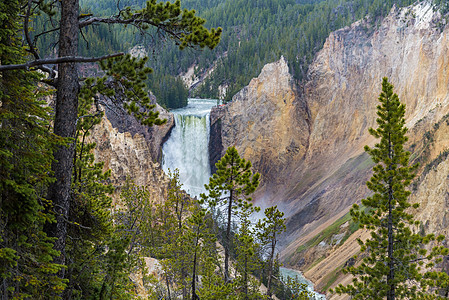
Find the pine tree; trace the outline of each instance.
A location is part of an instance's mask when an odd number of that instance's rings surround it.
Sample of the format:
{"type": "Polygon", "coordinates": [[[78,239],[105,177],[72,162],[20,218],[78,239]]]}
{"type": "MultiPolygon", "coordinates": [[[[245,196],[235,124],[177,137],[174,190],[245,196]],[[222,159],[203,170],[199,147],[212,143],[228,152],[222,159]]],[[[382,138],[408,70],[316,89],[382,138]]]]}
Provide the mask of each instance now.
{"type": "MultiPolygon", "coordinates": [[[[138,186],[128,177],[125,183],[121,188],[120,199],[121,208],[120,206],[114,209],[114,231],[110,234],[105,242],[107,250],[98,261],[102,269],[97,271],[102,276],[98,281],[100,286],[96,295],[92,295],[93,298],[106,299],[133,299],[135,295],[134,284],[129,279],[130,273],[141,274],[143,279],[146,275],[145,268],[145,263],[141,258],[148,255],[147,247],[151,238],[151,229],[147,230],[152,224],[152,215],[153,205],[151,199],[150,193],[147,188],[138,186]]],[[[88,295],[86,292],[83,297],[88,295]]],[[[94,277],[92,273],[90,277],[94,277]]]]}
{"type": "Polygon", "coordinates": [[[240,299],[260,299],[264,297],[259,293],[260,281],[253,276],[252,277],[253,272],[261,268],[260,258],[257,254],[260,246],[255,239],[255,230],[252,225],[250,217],[254,212],[258,212],[260,208],[255,206],[251,203],[248,202],[243,204],[239,212],[239,225],[238,232],[235,237],[236,241],[236,252],[235,267],[238,274],[236,281],[237,286],[241,292],[240,299]]]}
{"type": "Polygon", "coordinates": [[[287,277],[286,282],[285,280],[284,284],[291,294],[289,298],[287,299],[294,300],[308,300],[313,299],[313,293],[308,291],[307,288],[307,284],[303,283],[300,282],[298,277],[296,276],[295,278],[287,277]]]}
{"type": "MultiPolygon", "coordinates": [[[[89,15],[80,15],[79,0],[68,0],[63,2],[31,1],[22,6],[23,10],[24,38],[32,59],[24,64],[2,59],[0,70],[2,74],[11,70],[23,70],[34,67],[48,73],[50,77],[44,81],[54,86],[56,90],[55,116],[53,122],[54,133],[58,136],[69,139],[73,142],[57,147],[53,154],[55,159],[51,165],[55,180],[48,187],[48,198],[52,200],[56,222],[47,225],[46,231],[49,235],[56,238],[55,249],[61,253],[56,262],[60,264],[66,264],[65,250],[68,231],[67,223],[72,207],[71,188],[75,149],[75,139],[78,116],[78,104],[81,82],[78,72],[78,63],[100,61],[110,59],[102,65],[110,81],[103,80],[100,84],[110,84],[119,94],[132,99],[122,99],[121,104],[145,125],[163,123],[153,111],[143,83],[151,69],[144,67],[145,60],[137,60],[119,53],[94,58],[78,57],[78,49],[80,30],[96,24],[119,24],[132,26],[143,32],[151,27],[157,30],[158,34],[163,35],[175,41],[182,50],[187,47],[214,48],[220,39],[221,28],[208,30],[204,26],[205,20],[196,16],[195,11],[182,10],[179,0],[173,3],[167,2],[156,3],[156,0],[148,1],[142,9],[123,8],[115,17],[100,17],[89,15]],[[59,33],[57,58],[42,59],[36,46],[36,40],[31,40],[30,20],[36,13],[46,13],[60,24],[51,33],[59,33]],[[58,64],[58,74],[50,68],[45,64],[58,64]],[[136,71],[134,66],[141,70],[136,71]]],[[[59,276],[65,278],[65,268],[59,276]]],[[[36,37],[41,34],[36,32],[36,37]]]]}
{"type": "MultiPolygon", "coordinates": [[[[170,290],[175,296],[179,291],[184,299],[188,300],[191,280],[189,280],[192,252],[196,245],[194,241],[196,238],[196,234],[200,234],[202,224],[198,225],[196,232],[188,222],[188,217],[192,215],[197,209],[196,204],[185,192],[181,190],[182,186],[179,181],[179,172],[176,168],[173,173],[169,170],[170,181],[169,184],[168,196],[165,202],[157,205],[157,209],[158,213],[161,217],[161,231],[163,239],[158,251],[162,258],[161,265],[167,279],[167,284],[174,283],[174,287],[170,290]]],[[[169,293],[168,298],[172,297],[169,293]]]]}
{"type": "Polygon", "coordinates": [[[231,246],[231,229],[233,218],[239,208],[243,207],[246,203],[251,202],[249,195],[255,191],[259,184],[260,174],[251,172],[251,163],[240,157],[235,147],[229,147],[225,154],[216,164],[217,171],[210,179],[209,184],[205,185],[208,195],[204,194],[201,195],[202,201],[207,203],[213,210],[217,207],[225,206],[226,216],[225,227],[225,236],[223,240],[223,245],[225,250],[224,273],[224,277],[226,282],[230,281],[229,272],[229,261],[231,246]]]}
{"type": "Polygon", "coordinates": [[[269,245],[268,268],[268,272],[267,295],[271,296],[272,281],[276,246],[278,239],[278,235],[285,231],[286,229],[284,213],[279,211],[276,206],[272,206],[265,209],[264,213],[265,215],[264,219],[259,220],[256,226],[259,231],[259,238],[261,241],[262,245],[269,245]]]}
{"type": "MultiPolygon", "coordinates": [[[[62,145],[63,141],[48,132],[52,113],[41,98],[49,94],[36,86],[41,76],[35,72],[24,70],[10,70],[0,74],[0,294],[2,299],[45,299],[45,291],[62,291],[66,282],[57,278],[56,273],[63,267],[52,260],[60,254],[52,248],[54,240],[48,237],[42,229],[45,222],[54,220],[53,216],[46,213],[44,209],[52,204],[44,196],[46,186],[52,181],[50,166],[53,158],[52,151],[56,145],[62,145]]],[[[21,44],[20,25],[18,21],[22,2],[15,0],[0,2],[0,64],[19,64],[24,62],[26,54],[21,44]]]]}
{"type": "MultiPolygon", "coordinates": [[[[428,292],[429,285],[433,281],[423,274],[423,266],[429,268],[433,266],[432,258],[442,252],[442,247],[435,246],[429,254],[423,246],[434,239],[433,235],[420,235],[416,229],[419,222],[415,221],[411,209],[416,209],[418,204],[411,205],[407,199],[411,192],[405,189],[414,177],[417,165],[409,166],[410,153],[404,150],[404,145],[407,140],[405,122],[405,105],[400,102],[397,94],[393,94],[393,85],[389,83],[387,78],[383,78],[382,85],[382,91],[379,97],[377,129],[369,128],[370,134],[381,140],[372,148],[365,146],[365,150],[376,164],[373,168],[374,174],[367,183],[368,188],[373,192],[372,196],[362,200],[362,204],[369,209],[365,212],[356,205],[350,210],[355,222],[359,222],[361,227],[371,230],[371,238],[364,242],[358,240],[365,255],[360,266],[350,267],[348,271],[355,276],[353,283],[347,286],[338,285],[336,292],[340,294],[345,293],[350,295],[355,299],[381,299],[385,297],[389,300],[400,299],[429,299],[437,297],[428,292]]],[[[443,236],[437,239],[442,240],[443,236]]]]}

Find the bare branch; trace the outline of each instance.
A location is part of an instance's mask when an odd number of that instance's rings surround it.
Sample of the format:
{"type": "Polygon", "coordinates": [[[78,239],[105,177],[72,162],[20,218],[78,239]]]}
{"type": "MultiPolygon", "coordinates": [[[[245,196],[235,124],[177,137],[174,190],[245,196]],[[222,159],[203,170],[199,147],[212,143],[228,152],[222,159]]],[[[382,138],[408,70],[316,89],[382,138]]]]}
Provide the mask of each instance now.
{"type": "MultiPolygon", "coordinates": [[[[0,72],[10,70],[26,69],[37,66],[41,69],[43,65],[48,64],[75,63],[97,62],[103,60],[124,55],[124,53],[117,53],[98,57],[79,57],[71,56],[55,58],[43,59],[39,59],[28,62],[23,64],[5,65],[0,65],[0,72]]],[[[46,68],[48,67],[43,67],[46,68]]]]}
{"type": "Polygon", "coordinates": [[[57,27],[52,29],[51,29],[40,33],[35,35],[33,41],[34,45],[36,43],[38,38],[43,35],[46,34],[56,31],[57,31],[61,28],[57,27]]]}
{"type": "Polygon", "coordinates": [[[82,29],[80,29],[80,32],[82,37],[85,42],[86,42],[87,46],[86,48],[89,49],[89,42],[86,38],[82,29]]]}
{"type": "Polygon", "coordinates": [[[176,39],[181,39],[181,32],[176,32],[173,27],[168,24],[160,23],[156,23],[150,20],[141,18],[141,14],[137,14],[133,15],[131,19],[122,19],[119,14],[118,16],[110,17],[102,18],[104,17],[92,17],[80,22],[78,27],[81,28],[94,24],[98,23],[113,24],[120,24],[131,25],[136,27],[140,29],[139,25],[143,24],[147,24],[157,28],[158,34],[165,33],[171,36],[176,39]]]}
{"type": "Polygon", "coordinates": [[[24,22],[24,33],[27,43],[29,47],[29,50],[33,55],[36,60],[39,60],[40,58],[36,50],[35,49],[30,37],[29,32],[29,20],[31,13],[31,8],[32,2],[33,1],[29,0],[28,1],[27,9],[24,22]]]}

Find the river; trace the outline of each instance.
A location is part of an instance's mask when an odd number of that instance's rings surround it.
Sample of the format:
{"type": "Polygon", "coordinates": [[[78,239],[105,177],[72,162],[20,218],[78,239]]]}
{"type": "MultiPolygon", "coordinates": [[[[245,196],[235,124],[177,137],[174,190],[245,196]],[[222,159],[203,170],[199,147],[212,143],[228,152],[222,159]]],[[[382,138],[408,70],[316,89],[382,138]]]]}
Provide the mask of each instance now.
{"type": "Polygon", "coordinates": [[[314,291],[313,288],[313,283],[306,279],[301,272],[296,270],[282,267],[280,267],[280,272],[283,278],[291,277],[293,279],[297,278],[296,279],[301,283],[303,283],[307,285],[307,289],[308,291],[313,293],[313,300],[326,300],[325,295],[319,293],[314,291]]]}

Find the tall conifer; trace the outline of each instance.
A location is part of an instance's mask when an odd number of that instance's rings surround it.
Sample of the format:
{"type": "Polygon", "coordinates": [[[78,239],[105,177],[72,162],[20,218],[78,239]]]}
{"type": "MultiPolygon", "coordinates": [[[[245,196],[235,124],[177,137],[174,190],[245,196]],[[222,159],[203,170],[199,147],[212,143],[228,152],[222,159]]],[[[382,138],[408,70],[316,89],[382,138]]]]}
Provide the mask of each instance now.
{"type": "Polygon", "coordinates": [[[286,230],[285,220],[284,213],[279,211],[276,206],[272,206],[265,209],[264,213],[265,215],[264,219],[259,220],[256,226],[259,230],[259,238],[263,245],[269,245],[268,269],[267,295],[271,297],[271,293],[273,272],[275,256],[276,246],[278,239],[279,234],[280,234],[286,230]]]}
{"type": "Polygon", "coordinates": [[[223,242],[225,251],[225,268],[224,273],[225,281],[229,281],[229,261],[231,245],[231,229],[233,217],[239,209],[252,200],[248,196],[255,191],[259,184],[260,174],[251,172],[251,162],[240,157],[235,147],[229,147],[222,158],[216,164],[217,171],[210,179],[209,183],[205,187],[209,194],[206,197],[205,193],[201,195],[202,199],[207,202],[210,207],[214,207],[224,205],[226,213],[226,219],[225,223],[226,228],[225,235],[223,242]]]}
{"type": "MultiPolygon", "coordinates": [[[[428,288],[431,283],[423,274],[422,266],[427,262],[426,267],[433,267],[432,258],[443,250],[437,246],[429,253],[422,247],[434,239],[433,235],[424,236],[417,233],[416,227],[420,223],[414,220],[411,205],[407,199],[410,193],[406,188],[414,177],[417,165],[409,166],[410,153],[404,150],[404,145],[407,140],[405,122],[405,105],[399,102],[399,97],[393,91],[393,85],[389,83],[387,78],[383,78],[382,85],[382,91],[379,97],[380,103],[377,107],[377,129],[369,128],[370,134],[381,140],[372,148],[365,146],[365,150],[376,164],[373,168],[373,175],[366,185],[374,194],[360,202],[369,209],[365,212],[356,205],[350,210],[355,222],[359,222],[360,226],[371,231],[371,238],[364,242],[360,240],[361,250],[366,255],[358,267],[350,267],[348,271],[355,276],[353,283],[347,286],[338,285],[336,292],[340,294],[345,293],[350,295],[355,299],[412,299],[433,298],[428,292],[428,288]]],[[[412,208],[417,208],[419,204],[414,204],[412,208]]]]}
{"type": "MultiPolygon", "coordinates": [[[[55,274],[63,267],[51,261],[60,254],[53,249],[53,240],[43,232],[43,223],[54,218],[43,210],[51,203],[43,197],[44,189],[52,180],[50,170],[52,159],[52,150],[59,140],[48,131],[50,119],[50,110],[40,98],[46,94],[35,86],[40,77],[37,73],[26,70],[10,70],[0,74],[0,294],[2,299],[42,299],[44,291],[61,290],[65,285],[63,281],[58,279],[55,274]]],[[[21,44],[20,25],[17,21],[20,12],[21,2],[16,0],[0,1],[0,60],[0,64],[15,64],[24,62],[26,54],[21,44]]]]}

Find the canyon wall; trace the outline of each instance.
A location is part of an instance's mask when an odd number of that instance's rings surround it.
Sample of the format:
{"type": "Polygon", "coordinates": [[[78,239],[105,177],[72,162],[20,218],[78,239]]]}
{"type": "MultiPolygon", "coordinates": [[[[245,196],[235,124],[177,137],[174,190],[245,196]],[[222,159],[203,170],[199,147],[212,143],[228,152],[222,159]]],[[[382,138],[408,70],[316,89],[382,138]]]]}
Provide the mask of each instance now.
{"type": "Polygon", "coordinates": [[[283,258],[289,257],[304,240],[304,238],[343,215],[353,203],[357,202],[368,194],[365,184],[371,173],[372,163],[363,150],[364,145],[373,145],[375,141],[368,133],[368,128],[375,126],[377,98],[381,90],[381,79],[386,76],[395,87],[395,91],[406,105],[406,117],[410,140],[408,146],[414,153],[413,159],[422,163],[421,173],[427,164],[433,163],[432,169],[415,185],[412,200],[422,203],[418,217],[427,223],[428,230],[435,229],[446,232],[447,190],[445,183],[445,157],[439,156],[440,167],[434,160],[449,144],[445,135],[441,133],[445,125],[441,122],[449,112],[449,29],[444,18],[425,1],[415,6],[402,9],[393,8],[388,16],[375,28],[369,20],[361,20],[350,26],[331,33],[323,47],[310,66],[306,79],[299,88],[295,87],[284,59],[265,67],[258,78],[252,80],[250,84],[234,97],[231,103],[213,113],[212,125],[219,124],[223,151],[233,144],[245,158],[251,160],[256,170],[262,173],[263,184],[255,200],[261,205],[276,204],[287,213],[287,233],[284,238],[283,258]],[[434,135],[431,143],[424,138],[432,131],[434,135]],[[438,185],[429,192],[427,187],[438,185]],[[441,206],[437,213],[433,211],[441,206]]]}
{"type": "Polygon", "coordinates": [[[265,66],[258,78],[251,80],[250,84],[233,97],[232,102],[227,105],[212,109],[211,116],[211,165],[217,161],[229,146],[236,146],[241,156],[251,161],[257,171],[263,174],[263,183],[259,192],[269,193],[276,190],[276,186],[288,178],[289,166],[304,159],[308,145],[309,128],[307,107],[302,103],[294,84],[293,77],[289,74],[287,63],[283,57],[279,61],[265,66]]]}
{"type": "Polygon", "coordinates": [[[104,99],[105,105],[105,112],[107,119],[111,122],[112,127],[117,128],[118,132],[122,133],[127,132],[134,136],[137,133],[143,136],[148,143],[153,161],[161,162],[162,156],[162,145],[167,140],[174,125],[174,119],[173,114],[168,112],[156,103],[156,99],[154,95],[150,94],[151,103],[155,106],[155,110],[159,112],[159,118],[168,120],[164,125],[149,127],[141,124],[137,119],[129,115],[124,108],[115,104],[110,100],[104,99]]]}
{"type": "MultiPolygon", "coordinates": [[[[104,170],[111,169],[111,182],[115,188],[113,198],[115,202],[119,199],[120,189],[127,177],[132,178],[137,185],[146,186],[149,190],[154,202],[163,202],[166,196],[168,180],[159,163],[159,158],[164,137],[168,136],[170,131],[174,125],[174,120],[172,114],[168,113],[160,108],[157,108],[161,111],[160,116],[167,119],[167,123],[161,126],[154,126],[150,128],[143,126],[136,120],[124,112],[113,120],[115,124],[119,124],[118,128],[114,127],[109,119],[105,116],[100,124],[94,127],[90,139],[98,145],[94,148],[95,160],[105,162],[104,170]]],[[[105,115],[110,115],[114,112],[110,112],[105,115]]]]}

